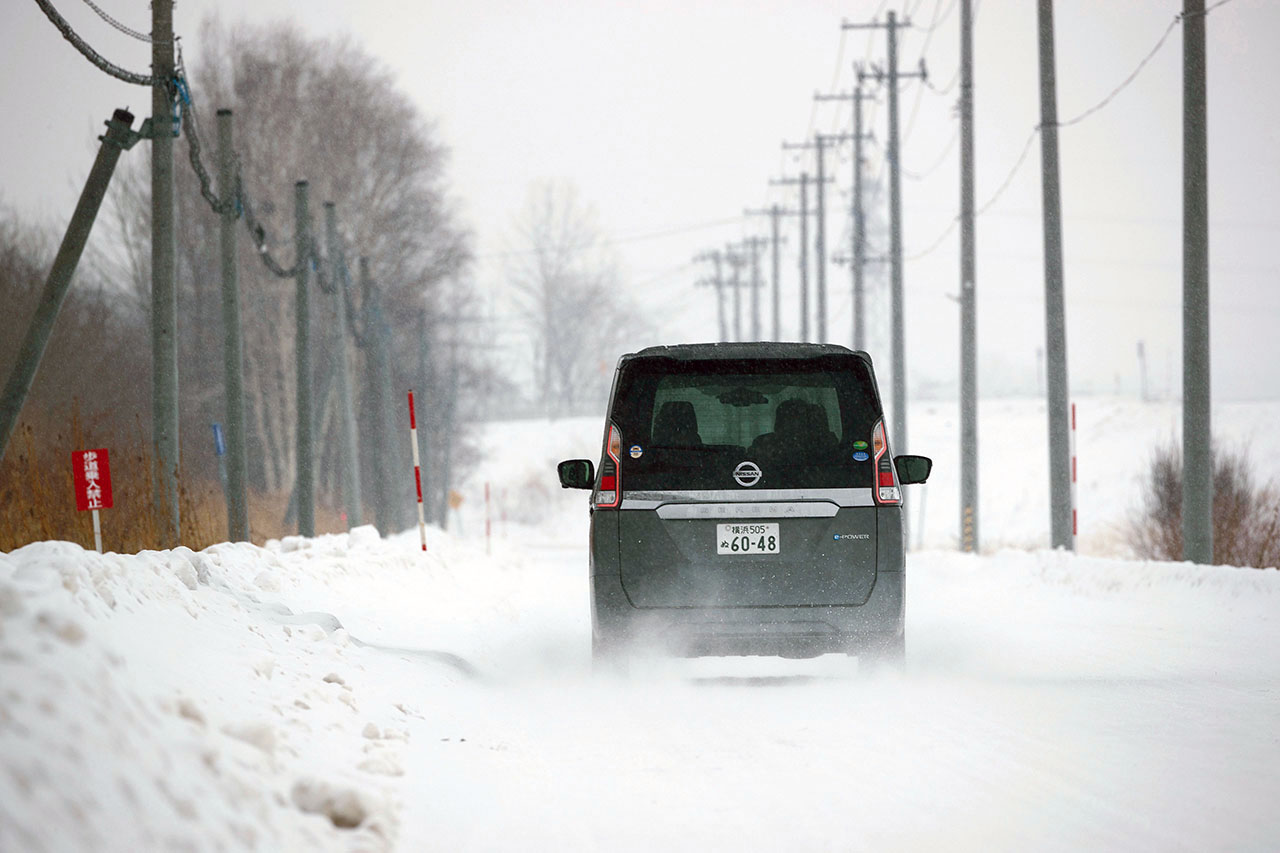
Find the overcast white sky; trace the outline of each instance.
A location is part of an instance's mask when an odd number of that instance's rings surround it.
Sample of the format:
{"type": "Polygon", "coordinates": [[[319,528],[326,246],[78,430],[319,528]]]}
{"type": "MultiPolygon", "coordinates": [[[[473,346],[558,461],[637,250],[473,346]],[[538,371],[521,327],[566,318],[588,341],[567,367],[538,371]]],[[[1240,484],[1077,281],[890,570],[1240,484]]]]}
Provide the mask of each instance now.
{"type": "MultiPolygon", "coordinates": [[[[900,38],[901,67],[926,59],[934,87],[945,90],[958,69],[958,2],[951,0],[808,2],[801,0],[624,0],[471,0],[466,3],[415,3],[381,0],[177,0],[176,21],[190,63],[199,61],[198,23],[216,9],[227,21],[293,18],[315,33],[349,32],[393,71],[452,149],[451,187],[477,237],[476,282],[492,294],[500,339],[517,347],[523,337],[504,300],[502,253],[514,247],[513,224],[531,182],[547,177],[571,179],[618,247],[627,285],[656,318],[663,342],[712,339],[717,334],[713,292],[692,285],[706,270],[690,262],[696,253],[766,229],[765,220],[741,218],[743,208],[795,200],[768,180],[797,174],[811,162],[780,150],[780,142],[849,128],[847,104],[813,104],[813,93],[849,90],[855,61],[884,62],[884,34],[841,31],[840,20],[862,21],[893,7],[916,25],[900,38]]],[[[1069,371],[1074,393],[1137,389],[1137,341],[1145,341],[1155,388],[1180,388],[1181,282],[1181,30],[1179,26],[1137,78],[1103,110],[1061,133],[1069,371]]],[[[1280,2],[1235,0],[1210,13],[1208,27],[1212,330],[1215,398],[1276,397],[1280,392],[1280,266],[1273,247],[1280,238],[1280,131],[1280,2]]],[[[0,200],[62,228],[90,164],[101,122],[118,106],[131,106],[140,117],[150,109],[147,91],[112,80],[78,56],[30,0],[7,0],[0,36],[0,106],[11,130],[0,138],[0,200]]],[[[1016,385],[1033,390],[1036,352],[1044,337],[1038,142],[1009,186],[978,223],[978,323],[985,390],[1016,385]]],[[[1038,119],[1035,3],[1030,0],[980,0],[976,24],[976,127],[978,204],[987,203],[1011,170],[1038,119]]],[[[1097,104],[1135,70],[1182,8],[1180,0],[1059,0],[1056,5],[1059,113],[1064,121],[1097,104]]],[[[954,87],[942,95],[907,82],[902,89],[903,156],[904,178],[904,241],[908,257],[932,245],[956,214],[959,197],[954,87]]],[[[909,374],[915,383],[955,384],[958,347],[958,240],[954,231],[931,252],[905,266],[909,374]]],[[[81,0],[54,0],[79,31],[113,62],[147,72],[148,47],[110,30],[81,0]]],[[[848,344],[850,300],[848,268],[832,266],[829,273],[830,339],[848,344]]],[[[783,336],[797,333],[795,221],[783,259],[783,336]]],[[[100,7],[137,30],[150,30],[147,0],[97,0],[100,7]]],[[[828,246],[847,246],[847,197],[831,193],[828,246]]],[[[850,169],[847,152],[828,161],[847,192],[850,169]]],[[[867,112],[868,128],[885,139],[884,105],[867,112]]],[[[867,175],[882,174],[882,150],[870,148],[867,175]]],[[[887,381],[888,349],[872,350],[887,381]]]]}

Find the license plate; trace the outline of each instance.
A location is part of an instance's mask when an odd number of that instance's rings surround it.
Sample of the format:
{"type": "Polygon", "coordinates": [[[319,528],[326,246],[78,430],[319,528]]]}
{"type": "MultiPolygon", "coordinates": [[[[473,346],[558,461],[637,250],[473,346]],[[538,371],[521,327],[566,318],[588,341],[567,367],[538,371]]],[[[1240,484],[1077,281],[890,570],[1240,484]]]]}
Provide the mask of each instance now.
{"type": "Polygon", "coordinates": [[[759,524],[717,524],[717,555],[775,554],[780,552],[779,523],[761,523],[759,524]]]}

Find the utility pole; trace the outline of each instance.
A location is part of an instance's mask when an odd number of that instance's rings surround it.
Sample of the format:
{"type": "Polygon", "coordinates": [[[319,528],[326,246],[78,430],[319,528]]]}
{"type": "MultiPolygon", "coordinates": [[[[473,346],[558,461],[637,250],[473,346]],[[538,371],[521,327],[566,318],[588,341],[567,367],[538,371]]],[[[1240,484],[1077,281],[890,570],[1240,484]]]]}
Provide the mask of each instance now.
{"type": "MultiPolygon", "coordinates": [[[[807,221],[809,213],[808,201],[809,172],[802,172],[798,179],[783,178],[770,180],[770,185],[798,185],[800,198],[797,213],[800,220],[800,256],[799,261],[800,283],[800,308],[799,341],[808,341],[809,336],[808,315],[808,234],[807,221]]],[[[806,146],[792,146],[784,142],[783,148],[806,146]]]]}
{"type": "Polygon", "coordinates": [[[345,278],[341,274],[342,254],[337,225],[336,208],[334,202],[326,202],[324,206],[326,223],[326,242],[330,280],[335,288],[337,378],[342,422],[342,464],[343,494],[347,515],[348,528],[363,525],[363,507],[361,489],[357,431],[347,346],[347,339],[345,278]]]}
{"type": "Polygon", "coordinates": [[[739,342],[743,340],[741,320],[741,300],[740,293],[742,285],[739,272],[746,262],[745,256],[736,250],[733,244],[727,244],[724,254],[724,259],[730,265],[731,275],[729,285],[733,288],[734,322],[733,328],[734,340],[739,342]]]}
{"type": "MultiPolygon", "coordinates": [[[[766,241],[761,237],[751,237],[741,241],[740,246],[744,253],[750,252],[751,274],[751,327],[749,339],[753,341],[761,340],[761,329],[759,305],[759,290],[762,285],[759,267],[759,253],[766,241]]],[[[742,258],[742,264],[746,263],[745,254],[742,258]]]]}
{"type": "Polygon", "coordinates": [[[863,91],[864,71],[857,67],[858,84],[853,92],[845,94],[815,95],[816,101],[847,100],[852,102],[852,132],[849,138],[853,141],[854,148],[852,168],[851,213],[851,253],[849,257],[852,282],[852,347],[856,350],[865,349],[865,314],[864,283],[865,261],[865,221],[862,200],[862,143],[872,137],[863,131],[863,102],[869,99],[863,91]]]}
{"type": "Polygon", "coordinates": [[[46,283],[0,400],[0,459],[4,453],[17,422],[64,300],[121,153],[133,145],[137,138],[131,129],[134,116],[126,110],[117,109],[109,121],[101,145],[47,277],[46,283]]]}
{"type": "MultiPolygon", "coordinates": [[[[825,151],[828,144],[848,140],[848,135],[831,135],[815,134],[813,142],[795,143],[783,143],[783,150],[813,149],[815,153],[816,171],[816,238],[815,245],[817,342],[823,343],[827,342],[826,323],[826,270],[827,262],[825,242],[825,185],[830,181],[825,175],[825,151]]],[[[807,330],[807,311],[805,324],[807,330]]]]}
{"type": "Polygon", "coordinates": [[[219,188],[221,192],[220,239],[222,282],[222,315],[224,331],[224,363],[228,456],[227,489],[228,536],[231,541],[249,541],[250,535],[247,507],[247,467],[243,380],[243,352],[241,334],[241,318],[238,287],[236,185],[236,168],[233,143],[233,117],[230,109],[218,109],[217,116],[219,167],[219,188]]]}
{"type": "Polygon", "coordinates": [[[759,252],[764,242],[761,238],[753,237],[746,241],[751,251],[752,276],[751,287],[751,310],[752,314],[751,329],[751,341],[761,341],[761,329],[759,303],[759,292],[761,285],[759,263],[759,252]]]}
{"type": "Polygon", "coordinates": [[[973,86],[973,65],[972,0],[960,0],[961,71],[960,86],[960,201],[960,311],[961,315],[960,392],[961,420],[960,452],[961,458],[961,551],[975,552],[979,549],[978,524],[978,470],[975,254],[973,86]]]}
{"type": "Polygon", "coordinates": [[[718,325],[719,331],[719,339],[722,343],[728,340],[727,327],[723,294],[724,281],[722,275],[722,254],[718,249],[698,254],[693,260],[696,262],[711,260],[714,266],[714,278],[710,280],[702,279],[696,282],[696,286],[714,286],[716,292],[718,325]]]}
{"type": "Polygon", "coordinates": [[[360,256],[358,262],[358,273],[364,313],[363,327],[367,350],[367,381],[372,421],[370,448],[373,480],[375,488],[372,498],[377,527],[384,536],[396,532],[396,523],[392,517],[391,480],[393,475],[389,463],[392,440],[388,415],[392,403],[384,377],[389,369],[389,356],[386,345],[386,322],[370,274],[368,257],[360,256]]]}
{"type": "Polygon", "coordinates": [[[1051,547],[1074,550],[1074,537],[1071,522],[1068,376],[1067,372],[1059,165],[1058,151],[1053,14],[1052,0],[1038,0],[1038,23],[1041,130],[1042,182],[1045,279],[1047,403],[1048,415],[1051,529],[1051,547]]]}
{"type": "Polygon", "coordinates": [[[779,222],[782,209],[775,203],[771,208],[771,264],[772,280],[771,297],[772,319],[772,341],[780,340],[779,294],[780,280],[780,260],[779,256],[780,226],[779,222]]]}
{"type": "MultiPolygon", "coordinates": [[[[424,392],[419,395],[420,400],[432,399],[427,389],[435,389],[435,383],[431,381],[430,338],[432,331],[432,326],[427,308],[425,304],[420,313],[418,339],[418,387],[424,392]]],[[[427,443],[428,439],[423,435],[430,430],[424,430],[418,433],[421,459],[420,472],[422,494],[424,502],[424,512],[427,518],[433,518],[434,497],[430,489],[432,472],[430,448],[427,443]]]]}
{"type": "Polygon", "coordinates": [[[295,290],[296,348],[296,486],[299,535],[308,537],[315,536],[314,517],[314,474],[313,469],[312,378],[310,350],[309,275],[311,260],[311,244],[308,182],[298,181],[295,187],[295,200],[296,286],[295,290]]]}
{"type": "Polygon", "coordinates": [[[770,219],[771,235],[770,239],[771,247],[772,276],[771,283],[772,333],[771,340],[781,341],[780,320],[780,220],[783,215],[792,215],[799,212],[783,208],[775,203],[767,209],[744,209],[744,216],[768,215],[770,219]]]}
{"type": "Polygon", "coordinates": [[[900,454],[908,451],[907,404],[902,244],[901,187],[900,167],[898,82],[901,77],[926,77],[923,67],[916,73],[901,73],[898,68],[897,45],[897,29],[910,26],[910,21],[897,22],[896,13],[889,11],[886,23],[855,24],[843,23],[842,29],[886,28],[887,32],[887,57],[888,103],[888,138],[886,150],[890,183],[890,249],[892,330],[893,392],[895,412],[892,444],[895,452],[900,454]]]}
{"type": "Polygon", "coordinates": [[[1213,489],[1210,372],[1209,247],[1208,241],[1206,35],[1204,0],[1184,0],[1183,23],[1184,74],[1183,79],[1183,396],[1183,457],[1184,461],[1182,534],[1184,559],[1204,564],[1213,562],[1213,489]]]}
{"type": "Polygon", "coordinates": [[[816,204],[817,208],[815,256],[817,278],[817,343],[827,343],[826,324],[826,274],[827,260],[825,246],[825,215],[826,211],[824,187],[825,181],[825,140],[822,134],[815,134],[814,140],[816,151],[815,156],[817,168],[816,204]]]}
{"type": "Polygon", "coordinates": [[[440,499],[439,520],[441,528],[447,528],[448,514],[450,506],[449,495],[451,485],[452,459],[455,437],[454,433],[455,427],[458,390],[458,327],[455,322],[450,333],[449,353],[450,375],[449,389],[445,403],[443,437],[444,455],[442,461],[442,472],[440,488],[440,499]]]}
{"type": "Polygon", "coordinates": [[[802,172],[799,183],[800,193],[799,207],[800,213],[800,340],[806,343],[809,339],[808,322],[809,318],[808,299],[808,233],[807,229],[808,213],[808,176],[807,172],[802,172]]]}
{"type": "Polygon", "coordinates": [[[157,487],[155,502],[162,544],[179,545],[181,531],[177,472],[180,456],[178,406],[177,298],[175,281],[174,182],[173,140],[174,136],[174,93],[172,89],[174,73],[173,0],[152,0],[152,43],[151,190],[152,242],[151,250],[152,281],[153,437],[157,487]]]}
{"type": "Polygon", "coordinates": [[[1141,402],[1146,403],[1150,401],[1147,365],[1144,342],[1140,339],[1137,343],[1137,353],[1139,372],[1139,380],[1140,398],[1141,402]]]}

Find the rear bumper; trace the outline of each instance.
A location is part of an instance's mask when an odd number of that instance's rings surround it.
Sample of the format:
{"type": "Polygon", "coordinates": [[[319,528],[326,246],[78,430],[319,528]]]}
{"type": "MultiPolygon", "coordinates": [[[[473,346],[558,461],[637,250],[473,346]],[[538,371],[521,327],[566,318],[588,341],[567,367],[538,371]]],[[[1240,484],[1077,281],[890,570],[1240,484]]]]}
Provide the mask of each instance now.
{"type": "Polygon", "coordinates": [[[880,571],[867,601],[861,605],[837,606],[714,608],[636,608],[631,605],[617,575],[605,574],[591,576],[592,628],[597,640],[610,645],[639,645],[679,656],[725,655],[776,655],[790,657],[808,657],[831,652],[854,652],[884,644],[887,640],[903,635],[905,618],[905,573],[900,571],[880,571]]]}

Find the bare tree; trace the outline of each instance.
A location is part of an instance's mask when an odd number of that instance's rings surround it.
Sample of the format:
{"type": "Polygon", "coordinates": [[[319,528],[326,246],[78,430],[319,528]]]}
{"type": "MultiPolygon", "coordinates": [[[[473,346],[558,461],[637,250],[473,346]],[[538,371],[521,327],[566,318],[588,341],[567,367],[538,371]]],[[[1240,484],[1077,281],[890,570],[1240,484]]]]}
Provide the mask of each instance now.
{"type": "Polygon", "coordinates": [[[595,209],[581,202],[573,185],[563,182],[540,182],[531,187],[517,227],[521,245],[509,265],[508,277],[520,310],[524,313],[532,335],[540,401],[549,417],[563,413],[584,399],[602,397],[601,388],[607,389],[609,369],[621,350],[628,331],[623,318],[630,317],[635,327],[639,315],[621,294],[616,261],[595,224],[595,209]],[[602,372],[602,362],[609,366],[602,372]]]}
{"type": "MultiPolygon", "coordinates": [[[[433,390],[415,382],[419,324],[423,310],[442,314],[442,284],[457,277],[470,261],[469,232],[459,223],[444,182],[447,155],[434,130],[383,66],[349,39],[311,37],[292,24],[230,26],[206,21],[199,34],[200,64],[191,71],[190,89],[198,110],[187,113],[184,134],[202,143],[204,166],[213,173],[213,115],[215,108],[231,107],[235,120],[235,144],[244,193],[265,229],[265,247],[285,267],[293,265],[293,187],[299,179],[310,182],[314,233],[322,233],[321,202],[334,201],[352,275],[352,299],[358,309],[362,297],[354,279],[357,254],[370,257],[382,306],[391,323],[395,388],[414,386],[429,400],[433,390]]],[[[239,258],[250,476],[255,486],[274,492],[292,487],[295,463],[294,281],[275,276],[259,260],[254,240],[241,238],[239,258]]],[[[194,169],[180,168],[178,189],[179,313],[181,396],[184,435],[201,434],[222,414],[221,329],[216,215],[202,197],[194,169]]],[[[132,169],[115,195],[119,244],[126,249],[114,266],[141,293],[148,287],[149,204],[144,171],[132,169]]],[[[355,349],[352,340],[337,341],[332,334],[335,299],[317,294],[313,299],[313,364],[319,375],[336,363],[338,348],[355,349]]],[[[338,428],[333,399],[316,396],[317,464],[322,492],[334,485],[332,457],[341,444],[325,434],[338,428]]],[[[371,416],[366,398],[359,407],[362,419],[371,416]]]]}

